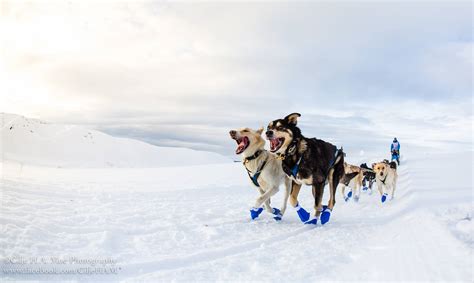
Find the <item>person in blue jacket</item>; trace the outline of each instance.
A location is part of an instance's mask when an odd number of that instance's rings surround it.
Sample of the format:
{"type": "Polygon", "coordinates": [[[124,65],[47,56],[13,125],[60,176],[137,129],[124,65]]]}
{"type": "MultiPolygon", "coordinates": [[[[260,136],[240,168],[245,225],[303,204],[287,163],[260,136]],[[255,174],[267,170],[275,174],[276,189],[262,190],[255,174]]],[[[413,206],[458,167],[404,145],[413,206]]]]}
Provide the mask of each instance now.
{"type": "Polygon", "coordinates": [[[394,160],[398,161],[397,162],[399,166],[400,164],[400,159],[399,161],[400,155],[400,144],[397,139],[396,137],[395,137],[391,145],[392,162],[394,160]]]}

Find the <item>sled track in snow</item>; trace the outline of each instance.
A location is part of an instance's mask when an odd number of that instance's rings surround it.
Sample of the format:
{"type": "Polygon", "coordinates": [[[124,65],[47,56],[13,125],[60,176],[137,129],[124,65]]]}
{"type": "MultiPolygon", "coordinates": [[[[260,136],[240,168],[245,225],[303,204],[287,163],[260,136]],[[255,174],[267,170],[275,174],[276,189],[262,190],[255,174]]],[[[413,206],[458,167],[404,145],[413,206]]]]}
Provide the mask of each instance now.
{"type": "Polygon", "coordinates": [[[294,231],[273,236],[263,239],[249,242],[227,248],[216,249],[189,255],[190,256],[183,256],[142,263],[130,264],[123,267],[124,273],[128,276],[134,276],[145,273],[161,271],[162,270],[178,269],[192,265],[210,261],[218,260],[225,257],[229,257],[252,251],[253,250],[258,249],[264,245],[273,245],[310,231],[317,228],[315,226],[304,226],[294,231]]]}

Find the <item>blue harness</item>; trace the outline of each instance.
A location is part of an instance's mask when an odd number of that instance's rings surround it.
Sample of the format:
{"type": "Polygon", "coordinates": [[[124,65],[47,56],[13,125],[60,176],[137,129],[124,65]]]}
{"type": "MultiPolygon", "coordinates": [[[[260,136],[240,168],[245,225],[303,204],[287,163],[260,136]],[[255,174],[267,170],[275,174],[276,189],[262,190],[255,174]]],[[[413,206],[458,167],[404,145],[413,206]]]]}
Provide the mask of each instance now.
{"type": "Polygon", "coordinates": [[[255,154],[251,156],[246,158],[244,161],[244,166],[247,172],[249,177],[255,186],[260,187],[259,182],[258,184],[258,179],[261,173],[261,172],[266,164],[267,160],[264,161],[260,166],[256,173],[252,175],[250,169],[249,171],[245,165],[245,164],[251,160],[255,159],[263,152],[260,150],[256,152],[255,153],[255,154]]]}
{"type": "MultiPolygon", "coordinates": [[[[342,152],[342,147],[339,149],[336,148],[336,149],[335,153],[331,162],[331,166],[330,164],[328,172],[332,167],[333,167],[338,155],[342,152]]],[[[345,154],[344,155],[345,157],[345,154]]]]}
{"type": "Polygon", "coordinates": [[[261,172],[266,164],[267,160],[265,160],[261,165],[260,167],[255,174],[252,175],[250,170],[248,170],[245,166],[245,168],[247,171],[249,177],[255,186],[260,187],[259,183],[258,182],[258,177],[260,176],[261,172]]]}
{"type": "Polygon", "coordinates": [[[291,170],[291,172],[290,170],[292,176],[293,176],[295,179],[299,170],[300,163],[302,159],[302,156],[301,156],[295,165],[291,170]]]}
{"type": "MultiPolygon", "coordinates": [[[[295,179],[299,170],[300,165],[302,158],[302,156],[301,156],[295,165],[290,171],[292,176],[293,176],[295,179]]],[[[330,165],[328,171],[333,167],[335,162],[337,158],[337,157],[342,150],[342,148],[336,150],[334,155],[330,163],[330,165]]]]}

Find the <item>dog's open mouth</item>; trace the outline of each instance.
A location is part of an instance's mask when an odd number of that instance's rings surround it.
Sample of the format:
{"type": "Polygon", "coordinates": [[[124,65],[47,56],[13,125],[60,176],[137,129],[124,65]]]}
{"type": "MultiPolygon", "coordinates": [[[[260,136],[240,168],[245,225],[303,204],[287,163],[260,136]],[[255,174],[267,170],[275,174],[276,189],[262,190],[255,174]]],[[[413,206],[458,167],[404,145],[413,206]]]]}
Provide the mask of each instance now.
{"type": "Polygon", "coordinates": [[[246,150],[249,145],[249,141],[248,137],[244,137],[246,136],[243,137],[238,139],[235,139],[238,145],[236,150],[236,154],[240,154],[244,151],[246,150]]]}
{"type": "Polygon", "coordinates": [[[281,137],[282,138],[275,138],[277,137],[270,139],[270,150],[272,153],[275,152],[280,149],[283,144],[285,139],[281,137]]]}

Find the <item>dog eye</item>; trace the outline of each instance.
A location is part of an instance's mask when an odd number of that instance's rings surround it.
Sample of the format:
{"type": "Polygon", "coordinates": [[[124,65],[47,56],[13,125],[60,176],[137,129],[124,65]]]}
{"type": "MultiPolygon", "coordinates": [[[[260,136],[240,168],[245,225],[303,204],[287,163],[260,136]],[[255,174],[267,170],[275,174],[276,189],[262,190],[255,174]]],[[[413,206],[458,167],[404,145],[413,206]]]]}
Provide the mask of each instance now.
{"type": "Polygon", "coordinates": [[[245,129],[241,132],[249,132],[247,131],[249,130],[245,129]]]}

